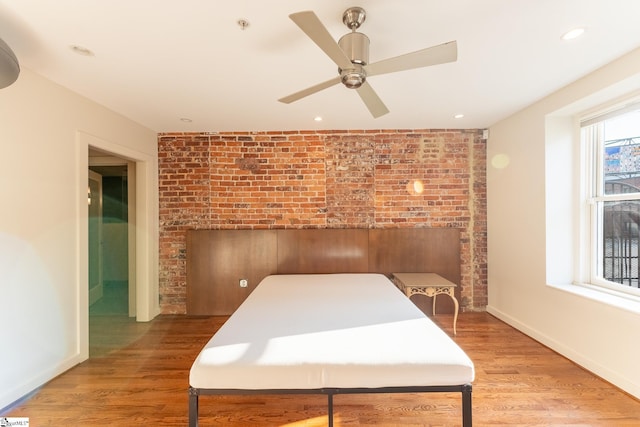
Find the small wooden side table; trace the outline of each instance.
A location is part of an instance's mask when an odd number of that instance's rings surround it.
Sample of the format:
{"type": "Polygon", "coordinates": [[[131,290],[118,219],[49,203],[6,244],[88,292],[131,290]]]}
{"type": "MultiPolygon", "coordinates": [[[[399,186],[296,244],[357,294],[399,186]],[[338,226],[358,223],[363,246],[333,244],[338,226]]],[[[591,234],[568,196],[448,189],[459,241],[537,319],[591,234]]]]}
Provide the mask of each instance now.
{"type": "Polygon", "coordinates": [[[436,315],[436,296],[440,294],[445,294],[450,296],[454,304],[454,312],[453,329],[454,335],[457,335],[456,326],[459,308],[459,305],[454,293],[455,289],[457,285],[447,280],[435,273],[391,273],[395,279],[394,281],[399,288],[405,293],[408,298],[415,294],[421,294],[433,298],[433,314],[436,315]]]}

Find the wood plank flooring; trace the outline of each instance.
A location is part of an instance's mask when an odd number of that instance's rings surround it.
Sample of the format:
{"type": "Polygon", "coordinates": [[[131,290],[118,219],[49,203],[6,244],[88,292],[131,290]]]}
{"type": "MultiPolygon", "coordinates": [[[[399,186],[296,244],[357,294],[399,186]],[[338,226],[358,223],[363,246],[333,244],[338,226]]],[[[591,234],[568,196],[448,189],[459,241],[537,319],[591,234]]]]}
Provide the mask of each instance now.
{"type": "MultiPolygon", "coordinates": [[[[14,417],[29,417],[31,426],[187,426],[188,372],[195,357],[205,343],[227,318],[220,317],[161,316],[150,323],[137,323],[125,317],[105,317],[91,318],[91,358],[53,380],[2,415],[14,417]]],[[[458,335],[454,338],[475,363],[477,373],[473,388],[473,422],[478,426],[640,426],[640,402],[486,313],[461,313],[458,322],[458,335]]],[[[340,395],[335,397],[335,426],[456,426],[461,424],[460,394],[409,394],[340,395]]],[[[311,427],[327,425],[325,396],[303,395],[282,396],[200,396],[200,426],[254,426],[311,427]]],[[[451,334],[451,319],[450,315],[437,315],[435,321],[451,334]]]]}

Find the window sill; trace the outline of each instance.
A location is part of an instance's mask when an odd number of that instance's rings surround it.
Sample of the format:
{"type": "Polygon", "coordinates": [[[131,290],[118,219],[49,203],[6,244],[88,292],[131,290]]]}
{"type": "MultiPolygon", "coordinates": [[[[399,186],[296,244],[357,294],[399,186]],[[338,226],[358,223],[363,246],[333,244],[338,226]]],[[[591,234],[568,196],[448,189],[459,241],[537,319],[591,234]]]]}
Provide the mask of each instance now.
{"type": "Polygon", "coordinates": [[[549,284],[550,287],[595,301],[636,314],[640,314],[640,297],[588,284],[580,284],[549,284]]]}

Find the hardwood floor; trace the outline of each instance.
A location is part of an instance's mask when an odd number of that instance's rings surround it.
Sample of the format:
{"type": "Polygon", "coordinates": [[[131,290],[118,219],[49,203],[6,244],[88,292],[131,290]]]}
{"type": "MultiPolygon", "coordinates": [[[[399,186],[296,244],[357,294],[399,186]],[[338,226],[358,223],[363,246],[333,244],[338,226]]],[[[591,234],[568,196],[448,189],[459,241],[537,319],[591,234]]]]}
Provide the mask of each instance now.
{"type": "MultiPolygon", "coordinates": [[[[2,416],[29,417],[31,426],[187,426],[188,373],[195,356],[226,318],[208,317],[162,316],[149,323],[137,323],[125,317],[103,317],[91,319],[91,358],[50,382],[2,416]]],[[[458,322],[458,335],[454,338],[476,364],[476,379],[473,385],[473,420],[475,426],[640,426],[640,402],[491,316],[485,313],[461,313],[458,322]]],[[[460,394],[411,394],[340,395],[335,397],[335,426],[453,426],[461,424],[460,394]]],[[[200,426],[253,426],[310,427],[327,425],[326,396],[304,395],[282,396],[200,396],[200,426]]],[[[451,315],[440,315],[434,320],[451,333],[451,315]]]]}

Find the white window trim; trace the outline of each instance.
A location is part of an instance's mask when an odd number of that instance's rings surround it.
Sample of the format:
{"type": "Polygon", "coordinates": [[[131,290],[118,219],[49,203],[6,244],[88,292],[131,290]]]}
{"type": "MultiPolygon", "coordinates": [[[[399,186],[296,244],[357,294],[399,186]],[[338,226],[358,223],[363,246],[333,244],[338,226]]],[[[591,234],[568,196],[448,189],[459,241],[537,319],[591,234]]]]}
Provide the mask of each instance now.
{"type": "Polygon", "coordinates": [[[594,138],[594,134],[588,135],[586,128],[593,125],[623,114],[640,109],[640,101],[636,99],[610,108],[598,111],[587,116],[579,117],[580,135],[579,139],[582,175],[580,197],[581,215],[583,219],[581,226],[580,239],[582,243],[578,258],[581,265],[577,269],[580,278],[574,283],[588,289],[602,292],[618,298],[628,299],[635,304],[640,303],[640,288],[635,288],[609,281],[598,275],[598,268],[603,262],[598,239],[592,237],[602,235],[602,221],[598,220],[603,215],[601,202],[621,200],[640,200],[640,193],[613,195],[604,195],[603,182],[604,183],[602,149],[594,150],[593,145],[604,139],[602,126],[593,128],[594,133],[599,132],[599,137],[594,138]]]}

